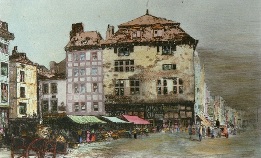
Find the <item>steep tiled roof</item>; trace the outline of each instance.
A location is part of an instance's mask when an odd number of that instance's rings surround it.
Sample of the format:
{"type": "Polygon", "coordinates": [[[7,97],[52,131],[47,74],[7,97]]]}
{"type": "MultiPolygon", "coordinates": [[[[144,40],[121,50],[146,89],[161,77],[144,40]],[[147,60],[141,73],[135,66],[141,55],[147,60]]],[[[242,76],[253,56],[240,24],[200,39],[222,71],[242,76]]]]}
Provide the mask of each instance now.
{"type": "Polygon", "coordinates": [[[120,24],[118,27],[121,28],[119,27],[130,26],[141,25],[145,25],[162,24],[178,24],[177,22],[170,20],[168,20],[164,18],[154,16],[149,14],[146,14],[144,15],[132,20],[125,23],[120,24]]]}
{"type": "Polygon", "coordinates": [[[16,62],[24,64],[33,65],[35,65],[35,63],[34,63],[30,60],[27,58],[26,53],[20,53],[16,52],[18,53],[14,53],[10,56],[9,57],[10,62],[16,62]]]}
{"type": "Polygon", "coordinates": [[[76,47],[98,47],[100,46],[100,42],[102,39],[102,38],[99,32],[95,31],[88,31],[86,32],[78,33],[73,37],[71,39],[67,45],[66,45],[65,49],[69,49],[71,46],[71,48],[76,47]]]}
{"type": "Polygon", "coordinates": [[[147,13],[147,14],[125,23],[119,25],[119,30],[109,38],[101,43],[103,46],[117,44],[139,43],[139,44],[143,43],[164,42],[172,42],[181,43],[191,41],[193,41],[189,43],[192,43],[196,41],[179,26],[180,24],[171,20],[167,20],[167,19],[154,16],[151,15],[147,13]],[[134,37],[134,33],[138,31],[139,31],[139,37],[134,37]],[[160,32],[160,35],[156,35],[156,31],[160,32]]]}

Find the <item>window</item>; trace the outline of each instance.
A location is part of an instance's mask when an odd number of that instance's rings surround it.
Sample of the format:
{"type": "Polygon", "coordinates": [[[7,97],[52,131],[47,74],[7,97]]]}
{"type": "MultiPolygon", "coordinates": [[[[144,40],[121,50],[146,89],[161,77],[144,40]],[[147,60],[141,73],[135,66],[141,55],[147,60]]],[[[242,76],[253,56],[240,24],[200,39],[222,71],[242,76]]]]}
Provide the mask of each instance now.
{"type": "Polygon", "coordinates": [[[140,94],[140,90],[139,85],[140,84],[139,80],[130,80],[130,91],[132,95],[136,94],[140,94]]]}
{"type": "Polygon", "coordinates": [[[73,71],[74,69],[74,75],[75,77],[78,76],[79,71],[78,68],[74,68],[73,71]]]}
{"type": "Polygon", "coordinates": [[[115,60],[114,63],[114,71],[117,72],[129,72],[129,71],[133,72],[134,70],[134,60],[115,60]]]}
{"type": "Polygon", "coordinates": [[[98,68],[92,68],[91,73],[93,75],[97,75],[98,73],[98,68]]]}
{"type": "Polygon", "coordinates": [[[81,61],[85,60],[85,53],[81,53],[80,55],[80,59],[81,61]]]}
{"type": "Polygon", "coordinates": [[[137,30],[138,31],[134,31],[132,34],[132,37],[135,38],[140,38],[141,36],[141,31],[137,30]]]}
{"type": "Polygon", "coordinates": [[[55,100],[51,100],[51,112],[57,112],[58,106],[58,105],[57,101],[58,103],[57,99],[55,100]]]}
{"type": "Polygon", "coordinates": [[[79,103],[77,102],[74,103],[74,108],[75,112],[78,112],[79,110],[79,103]]]}
{"type": "Polygon", "coordinates": [[[1,62],[1,75],[6,76],[8,76],[8,64],[7,63],[1,62]]]}
{"type": "Polygon", "coordinates": [[[93,83],[93,92],[98,92],[98,84],[97,83],[93,83]]]}
{"type": "Polygon", "coordinates": [[[168,94],[167,80],[163,80],[163,92],[164,96],[166,94],[168,94]]]}
{"type": "Polygon", "coordinates": [[[26,97],[25,94],[25,87],[20,87],[20,98],[25,98],[26,97]]]}
{"type": "Polygon", "coordinates": [[[43,84],[43,94],[49,94],[49,88],[48,83],[44,83],[46,84],[43,84]]]}
{"type": "Polygon", "coordinates": [[[85,93],[85,84],[81,84],[80,87],[80,93],[85,93]]]}
{"type": "Polygon", "coordinates": [[[4,54],[8,54],[8,45],[4,44],[0,42],[0,52],[3,52],[4,54]]]}
{"type": "Polygon", "coordinates": [[[21,103],[20,101],[19,106],[19,114],[24,115],[26,115],[27,107],[26,108],[26,103],[21,103]]]}
{"type": "Polygon", "coordinates": [[[116,80],[115,87],[115,95],[119,96],[123,96],[124,94],[124,80],[116,80]]]}
{"type": "Polygon", "coordinates": [[[84,76],[85,74],[85,70],[86,69],[82,68],[80,70],[80,76],[84,76]]]}
{"type": "Polygon", "coordinates": [[[176,46],[164,45],[166,46],[162,46],[162,55],[172,55],[176,49],[176,46]]]}
{"type": "Polygon", "coordinates": [[[52,94],[57,93],[57,83],[51,83],[51,92],[52,94]]]}
{"type": "Polygon", "coordinates": [[[162,37],[163,31],[164,30],[154,30],[154,37],[162,37]]]}
{"type": "Polygon", "coordinates": [[[47,113],[49,109],[49,104],[48,100],[42,100],[42,111],[43,113],[47,113]]]}
{"type": "Polygon", "coordinates": [[[176,64],[163,64],[162,67],[163,70],[175,70],[176,68],[176,64]]]}
{"type": "Polygon", "coordinates": [[[24,78],[25,74],[25,72],[24,71],[20,71],[20,82],[25,82],[24,78]]]}
{"type": "Polygon", "coordinates": [[[93,110],[95,111],[99,111],[99,109],[98,102],[93,102],[93,110]]]}
{"type": "Polygon", "coordinates": [[[2,83],[1,84],[1,102],[4,103],[8,102],[8,84],[2,83]]]}
{"type": "Polygon", "coordinates": [[[74,93],[79,93],[79,87],[77,83],[74,83],[74,93]]]}
{"type": "Polygon", "coordinates": [[[79,61],[79,55],[78,54],[74,54],[74,61],[79,61]]]}
{"type": "Polygon", "coordinates": [[[86,109],[86,107],[85,102],[81,102],[81,110],[85,111],[86,109]]]}
{"type": "Polygon", "coordinates": [[[133,52],[133,46],[129,47],[119,47],[118,50],[118,56],[129,56],[130,53],[133,52]]]}
{"type": "Polygon", "coordinates": [[[157,94],[162,94],[161,91],[161,80],[157,80],[157,94]]]}
{"type": "Polygon", "coordinates": [[[97,60],[98,59],[97,56],[97,52],[92,52],[92,60],[97,60]]]}
{"type": "Polygon", "coordinates": [[[168,89],[167,84],[168,86],[167,82],[168,83],[166,79],[162,80],[157,80],[157,94],[161,94],[165,95],[168,94],[168,89]]]}
{"type": "Polygon", "coordinates": [[[176,94],[183,94],[183,83],[182,79],[178,78],[174,78],[173,81],[173,93],[176,94]]]}

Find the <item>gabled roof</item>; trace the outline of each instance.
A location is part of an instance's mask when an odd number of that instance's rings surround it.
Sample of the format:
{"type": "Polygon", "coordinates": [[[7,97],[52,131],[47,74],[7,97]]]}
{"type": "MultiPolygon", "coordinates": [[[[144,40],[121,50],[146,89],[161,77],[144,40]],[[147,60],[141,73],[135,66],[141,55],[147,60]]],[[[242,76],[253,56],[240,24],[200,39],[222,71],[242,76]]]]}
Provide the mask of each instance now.
{"type": "Polygon", "coordinates": [[[17,52],[15,53],[14,53],[10,56],[9,57],[10,62],[16,62],[24,64],[32,65],[36,65],[36,64],[32,62],[32,61],[27,58],[26,53],[21,53],[17,52]]]}
{"type": "Polygon", "coordinates": [[[71,47],[98,47],[100,46],[100,42],[102,39],[102,37],[99,32],[95,31],[85,31],[87,32],[78,33],[73,37],[71,39],[67,45],[66,45],[65,49],[67,49],[71,47]]]}
{"type": "Polygon", "coordinates": [[[188,34],[180,27],[180,23],[178,23],[174,21],[165,19],[165,18],[158,17],[151,15],[148,12],[144,15],[132,20],[122,24],[118,25],[119,29],[116,33],[111,36],[106,40],[101,43],[103,47],[121,44],[128,44],[126,45],[134,44],[139,44],[137,45],[143,44],[148,45],[146,44],[158,43],[162,42],[163,43],[196,43],[196,40],[193,38],[188,34]],[[132,36],[138,31],[140,31],[139,36],[132,36]]]}
{"type": "Polygon", "coordinates": [[[176,22],[171,20],[168,20],[164,18],[154,16],[147,13],[147,14],[144,15],[132,20],[125,23],[123,23],[118,26],[119,28],[122,27],[130,26],[141,25],[146,25],[163,24],[180,24],[176,22]]]}

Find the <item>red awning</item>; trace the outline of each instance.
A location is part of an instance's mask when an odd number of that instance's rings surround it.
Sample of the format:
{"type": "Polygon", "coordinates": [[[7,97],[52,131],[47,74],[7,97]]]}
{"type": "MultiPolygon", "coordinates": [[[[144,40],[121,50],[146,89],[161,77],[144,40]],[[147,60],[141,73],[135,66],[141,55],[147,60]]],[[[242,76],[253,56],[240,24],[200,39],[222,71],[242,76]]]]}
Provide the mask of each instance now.
{"type": "Polygon", "coordinates": [[[140,118],[137,116],[123,115],[122,116],[129,122],[131,122],[135,124],[150,124],[150,122],[141,118],[140,118]]]}

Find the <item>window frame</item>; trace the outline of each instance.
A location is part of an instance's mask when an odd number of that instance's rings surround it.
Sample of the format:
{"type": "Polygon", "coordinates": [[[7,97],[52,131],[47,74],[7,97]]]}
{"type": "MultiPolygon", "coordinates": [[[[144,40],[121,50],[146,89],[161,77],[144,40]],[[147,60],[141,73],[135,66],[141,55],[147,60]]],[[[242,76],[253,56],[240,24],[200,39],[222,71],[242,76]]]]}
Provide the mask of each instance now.
{"type": "Polygon", "coordinates": [[[26,93],[25,90],[26,92],[25,87],[20,87],[20,98],[26,98],[26,93]]]}
{"type": "Polygon", "coordinates": [[[42,87],[43,85],[42,93],[45,94],[49,94],[49,84],[47,83],[43,83],[42,87]],[[44,88],[47,87],[47,89],[44,88]],[[46,85],[47,85],[47,86],[46,87],[46,85]]]}
{"type": "Polygon", "coordinates": [[[125,88],[125,80],[117,79],[115,82],[115,88],[114,92],[115,90],[115,95],[118,96],[124,96],[125,92],[124,94],[125,88]]]}
{"type": "Polygon", "coordinates": [[[137,79],[133,79],[129,80],[130,93],[131,95],[135,95],[140,94],[140,81],[137,79]]]}
{"type": "Polygon", "coordinates": [[[176,70],[176,64],[162,64],[162,70],[166,71],[171,70],[176,70]]]}
{"type": "Polygon", "coordinates": [[[25,82],[25,71],[21,70],[20,71],[20,82],[25,82]]]}
{"type": "Polygon", "coordinates": [[[99,106],[98,102],[93,102],[93,111],[98,112],[99,110],[99,106]]]}
{"type": "Polygon", "coordinates": [[[8,71],[8,63],[2,62],[1,63],[1,75],[4,76],[8,76],[9,72],[8,71]]]}
{"type": "Polygon", "coordinates": [[[58,92],[57,83],[51,83],[51,94],[57,94],[58,92]]]}
{"type": "Polygon", "coordinates": [[[19,102],[19,114],[22,115],[26,115],[27,113],[27,104],[22,102],[19,102]],[[20,108],[24,107],[23,108],[23,109],[20,108]],[[20,111],[23,110],[23,112],[20,111]]]}

